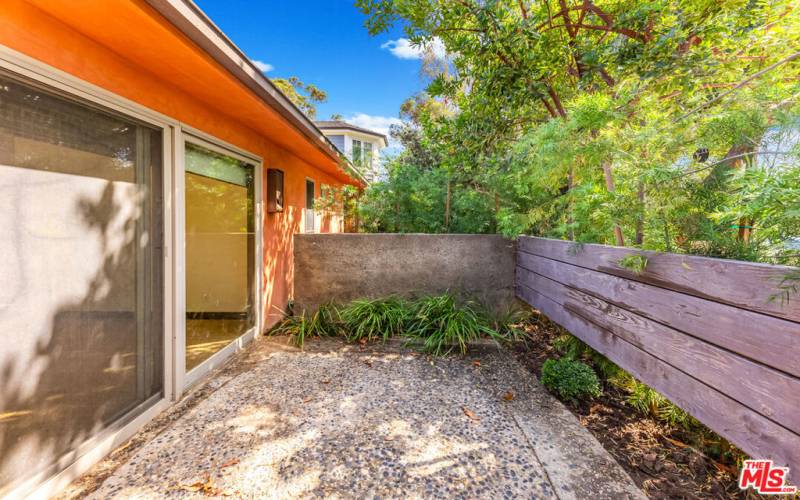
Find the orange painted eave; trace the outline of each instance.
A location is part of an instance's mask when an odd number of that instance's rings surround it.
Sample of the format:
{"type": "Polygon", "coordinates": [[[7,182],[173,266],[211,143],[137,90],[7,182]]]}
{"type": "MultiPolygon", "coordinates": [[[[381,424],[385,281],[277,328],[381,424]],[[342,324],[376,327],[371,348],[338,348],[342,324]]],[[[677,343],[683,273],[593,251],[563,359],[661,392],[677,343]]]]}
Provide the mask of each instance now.
{"type": "MultiPolygon", "coordinates": [[[[27,0],[51,17],[53,22],[62,23],[85,37],[115,53],[138,69],[179,90],[214,111],[235,120],[276,145],[284,148],[315,167],[331,174],[342,182],[362,186],[361,182],[348,174],[340,165],[339,160],[316,144],[247,87],[152,8],[141,0],[27,0]]],[[[118,87],[107,89],[169,116],[174,103],[163,102],[166,97],[131,84],[130,89],[121,83],[118,87]]],[[[103,87],[108,87],[108,82],[93,78],[91,70],[77,76],[103,87]]],[[[46,51],[40,54],[26,54],[50,64],[46,51]]],[[[191,126],[203,130],[203,124],[175,117],[191,126]]],[[[22,5],[19,1],[5,0],[4,9],[22,5]]],[[[20,13],[30,15],[21,8],[20,13]]]]}

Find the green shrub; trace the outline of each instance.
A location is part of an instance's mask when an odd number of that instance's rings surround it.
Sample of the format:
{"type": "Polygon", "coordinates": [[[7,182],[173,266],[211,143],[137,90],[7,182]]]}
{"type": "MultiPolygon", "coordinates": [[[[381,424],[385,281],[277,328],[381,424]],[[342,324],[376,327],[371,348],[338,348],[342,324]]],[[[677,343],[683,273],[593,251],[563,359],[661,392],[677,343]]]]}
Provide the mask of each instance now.
{"type": "Polygon", "coordinates": [[[412,306],[413,313],[407,324],[406,335],[424,340],[423,351],[436,355],[446,354],[457,348],[462,354],[466,353],[468,344],[483,336],[500,340],[504,338],[493,328],[487,316],[476,303],[467,301],[460,305],[450,293],[441,295],[421,298],[415,301],[412,306]]]}
{"type": "Polygon", "coordinates": [[[618,379],[624,379],[627,373],[614,363],[604,356],[576,337],[568,333],[565,333],[555,339],[553,345],[565,358],[573,360],[583,360],[590,363],[596,371],[605,380],[614,381],[618,379]]]}
{"type": "Polygon", "coordinates": [[[546,388],[566,400],[576,402],[586,398],[599,396],[601,392],[600,382],[594,371],[585,363],[566,358],[562,358],[557,360],[549,359],[542,366],[541,381],[546,388]]]}
{"type": "Polygon", "coordinates": [[[344,333],[348,341],[357,341],[363,339],[370,341],[379,338],[386,340],[393,336],[402,334],[407,320],[410,314],[409,306],[407,302],[397,297],[388,297],[379,299],[365,300],[367,299],[353,301],[340,310],[344,333]]]}

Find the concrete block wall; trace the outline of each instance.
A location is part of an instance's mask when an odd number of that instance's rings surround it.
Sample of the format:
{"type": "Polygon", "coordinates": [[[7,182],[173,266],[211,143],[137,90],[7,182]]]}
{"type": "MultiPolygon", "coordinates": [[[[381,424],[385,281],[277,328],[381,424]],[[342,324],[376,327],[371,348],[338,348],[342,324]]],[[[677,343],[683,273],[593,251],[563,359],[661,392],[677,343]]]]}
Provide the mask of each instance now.
{"type": "Polygon", "coordinates": [[[341,303],[360,298],[377,298],[394,294],[408,297],[440,293],[446,291],[470,296],[497,310],[508,308],[515,300],[514,284],[516,247],[514,241],[496,235],[414,234],[296,234],[294,238],[294,313],[314,310],[321,304],[331,300],[341,303]]]}

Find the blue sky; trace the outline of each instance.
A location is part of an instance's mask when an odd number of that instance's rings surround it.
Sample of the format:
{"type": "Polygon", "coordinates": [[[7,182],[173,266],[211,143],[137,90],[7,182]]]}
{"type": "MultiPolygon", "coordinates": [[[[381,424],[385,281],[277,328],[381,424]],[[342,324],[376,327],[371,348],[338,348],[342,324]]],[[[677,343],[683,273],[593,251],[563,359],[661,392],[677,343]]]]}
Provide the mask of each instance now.
{"type": "Polygon", "coordinates": [[[336,112],[355,124],[384,131],[392,121],[397,121],[399,107],[403,100],[421,89],[422,84],[418,75],[419,66],[418,51],[408,45],[399,28],[372,38],[363,26],[365,18],[353,5],[351,0],[272,0],[268,1],[220,0],[195,0],[205,13],[252,59],[261,63],[270,77],[298,76],[304,82],[313,83],[328,93],[328,102],[318,105],[317,119],[325,119],[336,112]]]}

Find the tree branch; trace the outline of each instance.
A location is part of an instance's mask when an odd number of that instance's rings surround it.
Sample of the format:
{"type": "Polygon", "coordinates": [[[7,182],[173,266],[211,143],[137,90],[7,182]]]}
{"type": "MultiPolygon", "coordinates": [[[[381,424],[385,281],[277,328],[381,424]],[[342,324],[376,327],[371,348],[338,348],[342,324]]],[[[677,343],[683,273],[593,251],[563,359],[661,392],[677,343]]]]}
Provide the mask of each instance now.
{"type": "Polygon", "coordinates": [[[518,3],[523,19],[527,20],[528,18],[528,14],[523,2],[523,0],[518,0],[518,3]]]}

